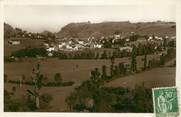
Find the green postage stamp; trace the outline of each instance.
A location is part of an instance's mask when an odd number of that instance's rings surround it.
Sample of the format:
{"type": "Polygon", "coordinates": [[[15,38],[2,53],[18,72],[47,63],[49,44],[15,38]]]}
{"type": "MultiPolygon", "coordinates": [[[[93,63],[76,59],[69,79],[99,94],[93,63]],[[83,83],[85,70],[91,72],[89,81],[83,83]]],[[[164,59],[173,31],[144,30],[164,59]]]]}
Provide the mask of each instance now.
{"type": "Polygon", "coordinates": [[[178,101],[177,88],[175,87],[164,87],[162,88],[153,88],[152,90],[153,100],[154,112],[156,115],[156,117],[177,117],[179,114],[179,106],[178,101]]]}

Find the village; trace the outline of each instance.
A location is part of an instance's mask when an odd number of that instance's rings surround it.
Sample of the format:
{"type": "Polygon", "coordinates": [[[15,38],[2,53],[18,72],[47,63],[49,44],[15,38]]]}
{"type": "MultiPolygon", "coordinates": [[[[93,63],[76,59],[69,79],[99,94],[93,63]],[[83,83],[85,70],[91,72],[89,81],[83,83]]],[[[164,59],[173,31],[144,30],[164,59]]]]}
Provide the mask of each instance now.
{"type": "Polygon", "coordinates": [[[20,29],[19,28],[20,33],[18,33],[15,37],[11,37],[8,41],[9,44],[15,46],[20,46],[22,45],[22,41],[31,40],[43,40],[42,47],[44,47],[46,50],[49,57],[53,56],[54,51],[55,52],[59,52],[63,51],[66,52],[70,52],[81,51],[87,49],[95,49],[108,48],[117,49],[120,51],[132,52],[133,45],[139,46],[137,45],[142,44],[144,45],[149,44],[154,44],[154,48],[155,50],[159,49],[160,45],[162,45],[165,43],[173,43],[175,47],[176,45],[176,36],[170,36],[164,35],[166,36],[148,35],[142,35],[144,36],[139,35],[134,32],[128,32],[124,34],[124,32],[122,32],[119,34],[115,34],[107,36],[102,36],[98,38],[96,38],[93,36],[84,39],[74,38],[73,37],[69,38],[65,37],[63,38],[59,38],[49,32],[51,34],[44,36],[46,35],[39,34],[27,33],[27,31],[23,31],[20,29]]]}

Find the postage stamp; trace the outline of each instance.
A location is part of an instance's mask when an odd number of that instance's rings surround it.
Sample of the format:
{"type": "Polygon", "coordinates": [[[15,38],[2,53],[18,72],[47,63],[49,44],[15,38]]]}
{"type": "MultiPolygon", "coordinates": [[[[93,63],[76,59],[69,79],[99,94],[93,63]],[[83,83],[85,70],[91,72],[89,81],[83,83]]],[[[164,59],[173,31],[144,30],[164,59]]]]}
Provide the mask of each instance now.
{"type": "Polygon", "coordinates": [[[178,101],[177,88],[175,87],[163,87],[161,88],[153,88],[152,90],[153,100],[154,112],[156,116],[157,117],[177,117],[179,114],[179,106],[178,101]]]}

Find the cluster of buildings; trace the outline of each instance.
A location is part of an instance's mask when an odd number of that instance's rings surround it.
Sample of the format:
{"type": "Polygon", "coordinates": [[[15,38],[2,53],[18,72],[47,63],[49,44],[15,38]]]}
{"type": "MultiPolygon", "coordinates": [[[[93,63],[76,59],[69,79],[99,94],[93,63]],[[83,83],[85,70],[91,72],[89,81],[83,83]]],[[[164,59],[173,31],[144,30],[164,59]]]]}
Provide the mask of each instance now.
{"type": "Polygon", "coordinates": [[[61,41],[57,43],[53,43],[49,44],[48,43],[44,43],[44,47],[45,46],[47,51],[49,52],[56,51],[75,51],[82,50],[86,48],[101,48],[102,46],[102,44],[99,44],[95,42],[89,41],[87,42],[83,40],[73,39],[75,40],[67,40],[61,41]]]}
{"type": "MultiPolygon", "coordinates": [[[[125,39],[125,36],[123,36],[120,34],[113,34],[115,35],[106,36],[108,37],[104,36],[100,37],[100,39],[96,39],[96,38],[92,36],[86,39],[81,40],[77,38],[67,38],[61,39],[56,43],[52,44],[44,43],[44,45],[46,48],[46,49],[49,53],[55,51],[77,51],[82,50],[86,48],[91,48],[89,49],[98,48],[102,48],[103,46],[104,40],[111,38],[112,38],[112,44],[118,40],[123,39],[125,39]]],[[[130,47],[121,47],[120,49],[121,51],[124,50],[131,52],[132,50],[132,48],[130,47]]],[[[126,38],[126,41],[128,42],[131,40],[128,38],[126,38]]],[[[135,32],[131,32],[132,35],[135,32]]]]}
{"type": "Polygon", "coordinates": [[[18,45],[22,42],[21,41],[17,39],[12,39],[14,40],[8,40],[8,43],[12,45],[18,45]]]}
{"type": "MultiPolygon", "coordinates": [[[[132,42],[130,39],[130,36],[136,34],[133,32],[128,33],[130,34],[115,34],[107,36],[101,36],[100,39],[96,39],[95,37],[90,37],[86,39],[70,38],[60,39],[56,42],[48,42],[44,43],[44,46],[49,54],[50,53],[57,51],[77,51],[82,50],[86,48],[91,48],[89,49],[96,48],[102,48],[105,41],[109,39],[111,39],[111,44],[115,44],[118,41],[123,40],[125,43],[125,45],[120,47],[121,46],[118,46],[120,50],[120,51],[124,51],[131,52],[132,50],[132,46],[130,45],[137,43],[163,43],[164,39],[177,41],[175,36],[163,36],[165,37],[157,36],[148,36],[148,38],[139,38],[135,41],[132,42]]],[[[12,40],[11,39],[7,42],[12,45],[17,45],[21,44],[21,41],[16,39],[12,40]]],[[[39,39],[42,39],[41,35],[37,35],[38,40],[39,39]]],[[[32,34],[28,35],[31,36],[31,35],[32,34]]],[[[51,53],[50,55],[52,55],[51,53]]]]}

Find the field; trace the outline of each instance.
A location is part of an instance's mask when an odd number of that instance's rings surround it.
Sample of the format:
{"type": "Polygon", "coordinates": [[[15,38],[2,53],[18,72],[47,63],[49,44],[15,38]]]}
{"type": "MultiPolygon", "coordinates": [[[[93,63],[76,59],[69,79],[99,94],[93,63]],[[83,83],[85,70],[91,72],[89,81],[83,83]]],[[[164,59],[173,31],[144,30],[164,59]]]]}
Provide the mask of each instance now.
{"type": "Polygon", "coordinates": [[[5,39],[4,42],[4,48],[5,46],[4,50],[5,56],[7,56],[11,55],[12,52],[19,50],[24,49],[28,47],[32,47],[36,48],[37,47],[41,47],[43,44],[43,40],[34,40],[27,38],[14,38],[20,40],[21,42],[21,46],[14,45],[8,44],[8,39],[5,39]]]}
{"type": "MultiPolygon", "coordinates": [[[[80,83],[80,82],[88,79],[90,71],[97,67],[97,68],[101,68],[105,64],[108,68],[111,64],[111,62],[112,61],[103,59],[104,60],[60,60],[56,58],[48,58],[46,59],[41,61],[40,63],[41,67],[40,68],[41,73],[48,77],[50,81],[52,77],[52,81],[53,79],[53,75],[58,72],[59,72],[62,74],[63,80],[68,81],[72,80],[76,82],[74,83],[80,83]]],[[[39,60],[35,59],[28,59],[28,58],[22,62],[19,62],[5,63],[4,69],[5,67],[5,73],[8,75],[9,79],[16,79],[24,74],[27,78],[31,76],[31,72],[33,67],[35,67],[35,66],[39,60]],[[17,67],[18,65],[18,69],[17,67]]],[[[121,62],[130,62],[130,58],[128,57],[124,57],[126,58],[115,59],[115,64],[117,64],[121,62]]],[[[137,58],[138,64],[138,69],[142,69],[140,68],[143,67],[143,60],[142,62],[143,57],[142,56],[138,56],[137,58]]],[[[153,58],[158,59],[159,57],[159,55],[149,55],[148,58],[149,59],[153,58]]]]}
{"type": "Polygon", "coordinates": [[[108,84],[105,85],[107,86],[118,87],[122,86],[120,87],[126,87],[133,88],[137,85],[141,85],[139,84],[144,83],[145,86],[149,88],[152,87],[150,88],[157,87],[163,87],[174,86],[175,84],[175,68],[170,67],[167,67],[163,68],[156,68],[149,71],[147,71],[143,73],[137,74],[133,76],[134,75],[123,77],[124,78],[120,78],[108,83],[108,84]]]}
{"type": "MultiPolygon", "coordinates": [[[[65,100],[66,97],[73,91],[75,87],[79,86],[83,81],[88,80],[90,75],[90,71],[94,69],[96,67],[101,69],[103,65],[107,65],[108,74],[109,72],[109,66],[111,65],[111,61],[109,60],[60,60],[56,58],[47,58],[47,59],[40,61],[40,70],[43,75],[47,76],[47,80],[49,81],[53,81],[53,76],[54,78],[55,73],[61,73],[62,75],[63,81],[73,81],[76,83],[72,86],[64,87],[44,87],[41,89],[41,93],[47,93],[53,96],[53,100],[51,102],[51,108],[41,110],[44,111],[64,111],[67,107],[65,100]]],[[[174,86],[175,84],[175,67],[165,67],[161,68],[155,68],[147,71],[132,75],[130,75],[113,80],[105,85],[106,86],[117,87],[121,86],[122,87],[126,87],[133,88],[137,84],[141,84],[144,82],[145,86],[149,87],[164,86],[174,86]]],[[[38,61],[37,59],[33,59],[27,58],[27,59],[21,62],[19,62],[5,63],[4,67],[5,71],[5,75],[6,73],[8,77],[8,80],[17,80],[23,75],[25,75],[25,80],[30,80],[32,69],[36,64],[38,61]]],[[[26,94],[26,90],[32,88],[29,86],[24,85],[20,89],[19,85],[6,83],[5,85],[5,89],[9,91],[11,91],[13,86],[15,86],[17,91],[16,92],[14,97],[22,99],[24,94],[26,94]]],[[[143,56],[138,56],[137,58],[138,66],[137,64],[138,70],[142,68],[143,66],[143,56]]],[[[115,59],[115,64],[119,64],[121,62],[130,62],[130,58],[121,58],[119,59],[115,59]]],[[[148,58],[149,59],[153,58],[158,59],[160,55],[149,55],[148,58]]]]}

